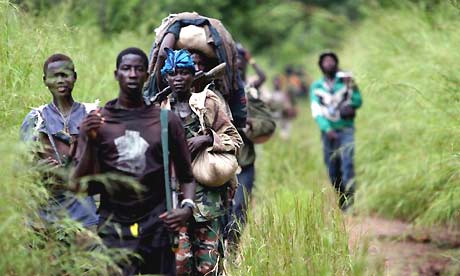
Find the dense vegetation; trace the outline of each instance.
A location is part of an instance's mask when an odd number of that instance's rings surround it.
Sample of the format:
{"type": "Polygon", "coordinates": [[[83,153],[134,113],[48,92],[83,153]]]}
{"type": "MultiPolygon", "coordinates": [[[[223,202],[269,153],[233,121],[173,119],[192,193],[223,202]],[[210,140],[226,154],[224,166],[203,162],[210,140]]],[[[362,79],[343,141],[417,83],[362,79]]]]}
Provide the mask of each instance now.
{"type": "MultiPolygon", "coordinates": [[[[46,275],[67,273],[71,275],[99,274],[111,264],[106,252],[88,252],[74,243],[73,238],[79,227],[66,220],[63,228],[39,236],[26,225],[37,221],[34,211],[47,197],[47,192],[27,165],[29,158],[21,145],[16,143],[18,126],[30,108],[47,102],[50,96],[42,82],[42,61],[53,52],[64,52],[74,59],[79,74],[74,94],[77,101],[93,101],[97,97],[103,102],[116,96],[117,87],[113,77],[116,54],[125,47],[136,45],[148,51],[154,37],[152,31],[169,12],[193,10],[222,19],[235,36],[253,49],[258,59],[272,75],[289,62],[304,66],[317,78],[316,55],[323,48],[340,49],[342,67],[353,71],[363,92],[364,104],[357,118],[357,175],[360,186],[356,210],[361,213],[374,212],[427,224],[458,224],[460,215],[458,166],[460,146],[456,138],[459,134],[457,112],[460,102],[459,51],[455,50],[460,41],[457,1],[406,1],[386,0],[363,2],[358,0],[338,1],[228,1],[120,1],[114,0],[94,1],[24,0],[14,5],[7,1],[0,1],[0,142],[0,235],[0,275],[46,275]]],[[[229,261],[228,270],[235,275],[303,275],[358,275],[366,273],[362,250],[350,252],[342,214],[335,209],[334,196],[326,177],[322,158],[318,131],[309,113],[307,102],[301,102],[301,111],[289,144],[276,138],[258,149],[257,188],[253,211],[238,257],[229,261]]],[[[119,257],[124,254],[111,252],[119,257]]]]}
{"type": "Polygon", "coordinates": [[[69,220],[62,221],[62,226],[45,232],[35,231],[32,226],[41,230],[40,221],[36,213],[38,206],[47,200],[48,194],[44,183],[38,180],[36,172],[29,167],[31,156],[24,154],[24,147],[18,143],[18,128],[29,109],[50,101],[50,95],[42,81],[42,63],[53,52],[61,52],[69,54],[75,61],[78,74],[78,79],[74,92],[75,98],[79,101],[94,101],[97,97],[104,101],[116,96],[116,84],[113,79],[113,72],[116,54],[123,48],[133,44],[142,45],[134,34],[123,34],[125,39],[114,38],[110,40],[100,40],[100,31],[95,28],[81,28],[65,25],[65,13],[52,19],[32,17],[8,3],[0,2],[0,34],[2,43],[0,45],[0,85],[1,89],[0,112],[2,133],[0,135],[0,153],[2,157],[0,163],[1,196],[0,205],[0,249],[3,253],[0,259],[0,275],[82,275],[86,273],[90,275],[107,274],[107,270],[113,263],[111,256],[118,258],[125,256],[122,252],[106,252],[102,247],[96,251],[88,251],[84,242],[76,242],[76,239],[85,240],[95,240],[94,234],[86,231],[82,231],[81,227],[69,220]]]}
{"type": "Polygon", "coordinates": [[[346,64],[352,66],[359,76],[360,84],[365,94],[365,103],[358,119],[358,147],[357,156],[359,181],[362,185],[360,201],[364,210],[374,210],[389,216],[412,220],[426,224],[443,223],[458,224],[460,218],[459,159],[459,100],[460,84],[459,67],[460,53],[456,49],[460,41],[460,36],[457,30],[460,26],[459,10],[447,2],[428,11],[411,5],[401,9],[389,9],[385,13],[375,12],[346,40],[343,54],[346,64]]]}
{"type": "Polygon", "coordinates": [[[306,53],[310,51],[316,51],[325,47],[331,48],[336,46],[336,39],[341,37],[348,22],[359,18],[361,0],[329,0],[325,1],[313,0],[278,1],[272,0],[262,2],[257,0],[242,1],[220,0],[209,1],[197,0],[193,1],[183,0],[137,0],[131,1],[109,0],[96,1],[86,0],[22,0],[16,2],[23,8],[34,14],[51,18],[55,17],[56,6],[65,7],[67,11],[64,20],[68,25],[89,26],[96,26],[107,37],[126,31],[135,31],[144,36],[153,36],[153,31],[167,14],[185,11],[194,11],[207,16],[218,18],[224,22],[231,32],[236,40],[243,42],[253,49],[266,56],[275,55],[272,60],[274,64],[280,57],[289,62],[298,63],[298,53],[306,53]]]}

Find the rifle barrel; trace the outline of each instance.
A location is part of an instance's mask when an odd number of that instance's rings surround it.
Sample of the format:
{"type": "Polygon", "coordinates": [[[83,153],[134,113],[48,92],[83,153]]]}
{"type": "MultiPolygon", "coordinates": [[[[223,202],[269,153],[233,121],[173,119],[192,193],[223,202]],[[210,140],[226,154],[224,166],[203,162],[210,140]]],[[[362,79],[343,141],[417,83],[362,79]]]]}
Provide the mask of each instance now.
{"type": "MultiPolygon", "coordinates": [[[[199,71],[195,74],[193,82],[197,81],[198,79],[205,78],[207,81],[216,79],[222,77],[225,73],[225,71],[226,63],[224,62],[211,69],[210,71],[204,73],[203,71],[199,71]]],[[[159,102],[163,101],[172,91],[169,85],[149,99],[151,103],[159,102]]]]}

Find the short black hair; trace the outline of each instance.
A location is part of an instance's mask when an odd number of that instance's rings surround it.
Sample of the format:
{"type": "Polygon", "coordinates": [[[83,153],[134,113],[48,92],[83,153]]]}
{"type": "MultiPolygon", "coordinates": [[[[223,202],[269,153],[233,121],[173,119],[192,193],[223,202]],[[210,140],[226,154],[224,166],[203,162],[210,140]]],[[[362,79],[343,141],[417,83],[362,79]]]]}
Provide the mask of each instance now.
{"type": "Polygon", "coordinates": [[[118,55],[116,61],[116,68],[117,70],[119,66],[122,60],[122,59],[125,55],[132,54],[140,56],[142,58],[145,68],[145,70],[148,70],[148,58],[144,51],[136,47],[130,47],[121,51],[118,55]]]}
{"type": "Polygon", "coordinates": [[[43,72],[45,76],[48,68],[48,65],[51,63],[59,61],[68,61],[72,63],[74,72],[75,72],[73,60],[68,56],[60,53],[57,53],[52,55],[47,58],[43,65],[43,72]]]}
{"type": "Polygon", "coordinates": [[[244,58],[246,55],[247,51],[243,46],[241,43],[236,43],[236,48],[238,56],[244,58]]]}
{"type": "Polygon", "coordinates": [[[321,53],[319,57],[318,64],[321,69],[322,67],[322,62],[325,57],[329,56],[335,60],[337,66],[339,65],[339,61],[338,57],[336,53],[332,51],[326,51],[322,53],[321,53]]]}
{"type": "Polygon", "coordinates": [[[292,64],[288,64],[285,68],[285,71],[286,75],[290,75],[294,74],[294,68],[292,64]]]}

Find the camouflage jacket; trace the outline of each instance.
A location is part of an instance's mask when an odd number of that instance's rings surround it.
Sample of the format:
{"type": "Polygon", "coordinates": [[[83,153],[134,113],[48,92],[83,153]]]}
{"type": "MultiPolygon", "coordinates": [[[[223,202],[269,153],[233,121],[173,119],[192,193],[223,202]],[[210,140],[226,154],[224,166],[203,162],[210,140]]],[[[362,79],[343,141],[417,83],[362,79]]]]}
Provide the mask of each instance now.
{"type": "MultiPolygon", "coordinates": [[[[204,131],[212,135],[213,139],[212,152],[236,152],[241,147],[243,143],[242,139],[237,130],[233,125],[229,117],[226,112],[226,106],[215,93],[209,90],[200,93],[206,93],[204,123],[206,127],[204,131]]],[[[197,206],[194,212],[194,217],[197,222],[201,222],[208,221],[225,214],[226,210],[225,198],[227,190],[225,186],[220,188],[210,188],[197,183],[196,196],[195,202],[197,206]]],[[[179,108],[181,104],[171,99],[171,108],[182,120],[186,133],[186,139],[204,134],[200,126],[199,118],[190,108],[189,112],[184,112],[183,108],[179,108]]]]}

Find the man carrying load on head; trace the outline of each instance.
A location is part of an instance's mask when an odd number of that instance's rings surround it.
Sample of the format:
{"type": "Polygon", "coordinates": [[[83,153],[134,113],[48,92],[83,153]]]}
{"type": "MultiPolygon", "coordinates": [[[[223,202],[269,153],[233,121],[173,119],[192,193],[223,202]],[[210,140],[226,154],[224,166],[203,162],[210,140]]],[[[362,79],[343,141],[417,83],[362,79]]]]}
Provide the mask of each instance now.
{"type": "Polygon", "coordinates": [[[186,12],[172,15],[163,20],[161,26],[156,29],[156,39],[150,54],[150,63],[149,68],[150,78],[146,85],[145,95],[148,99],[153,96],[164,88],[167,84],[162,78],[160,72],[166,59],[166,55],[165,48],[176,49],[186,49],[200,52],[209,59],[215,59],[219,63],[225,63],[225,75],[220,82],[216,83],[216,87],[219,91],[228,105],[231,111],[231,119],[236,127],[244,128],[246,124],[246,99],[244,89],[244,85],[239,76],[237,68],[237,51],[232,37],[219,20],[202,16],[196,13],[191,13],[186,12]]]}
{"type": "Polygon", "coordinates": [[[223,227],[223,218],[226,214],[225,204],[224,200],[226,191],[225,183],[233,179],[237,166],[235,153],[242,144],[242,140],[236,129],[231,122],[225,110],[225,106],[216,94],[206,87],[202,92],[192,93],[192,85],[195,67],[191,54],[186,50],[180,50],[174,51],[166,48],[167,58],[165,64],[160,72],[171,88],[172,92],[168,99],[171,109],[181,120],[186,132],[186,136],[192,159],[193,174],[198,184],[196,194],[195,207],[192,220],[186,228],[181,229],[179,251],[176,258],[178,275],[218,275],[221,271],[221,263],[223,256],[223,245],[222,241],[223,227]],[[209,170],[205,163],[198,160],[209,154],[213,154],[220,162],[224,162],[226,157],[232,159],[235,166],[230,175],[227,171],[223,177],[224,172],[217,171],[217,177],[206,176],[209,170]]]}

